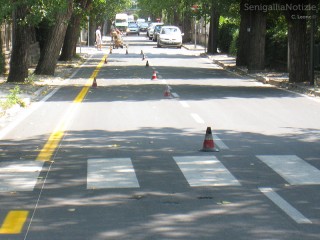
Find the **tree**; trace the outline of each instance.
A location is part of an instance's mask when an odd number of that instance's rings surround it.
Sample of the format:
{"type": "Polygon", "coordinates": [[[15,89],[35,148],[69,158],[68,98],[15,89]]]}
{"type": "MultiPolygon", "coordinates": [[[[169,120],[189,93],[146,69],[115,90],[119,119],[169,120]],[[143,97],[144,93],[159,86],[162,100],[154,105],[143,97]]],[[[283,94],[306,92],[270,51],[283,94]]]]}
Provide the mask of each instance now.
{"type": "MultiPolygon", "coordinates": [[[[255,4],[255,2],[251,0],[241,0],[240,5],[240,11],[241,19],[239,35],[239,42],[237,54],[237,58],[236,62],[237,66],[247,66],[250,71],[264,70],[265,66],[265,47],[266,25],[266,13],[263,9],[259,9],[259,5],[255,4]]],[[[268,2],[264,3],[268,5],[268,2]]]]}
{"type": "Polygon", "coordinates": [[[85,13],[89,10],[90,6],[91,6],[92,0],[76,0],[73,13],[67,28],[66,33],[64,40],[63,46],[59,60],[64,61],[72,60],[76,53],[76,46],[80,33],[81,22],[84,17],[85,13]]]}
{"type": "Polygon", "coordinates": [[[23,22],[26,17],[28,13],[28,5],[22,2],[17,3],[13,11],[13,33],[14,31],[13,38],[13,43],[11,57],[10,66],[10,70],[9,75],[7,81],[10,82],[24,82],[28,75],[28,56],[30,40],[30,26],[23,22]]]}
{"type": "Polygon", "coordinates": [[[67,23],[70,19],[73,11],[73,0],[66,0],[63,10],[58,11],[54,13],[54,17],[55,21],[54,23],[47,19],[42,22],[43,30],[40,36],[43,37],[43,41],[40,45],[40,58],[34,74],[43,75],[54,75],[55,70],[59,56],[63,43],[67,28],[67,23]]]}
{"type": "MultiPolygon", "coordinates": [[[[293,9],[288,8],[285,14],[287,20],[288,26],[288,33],[289,55],[289,82],[304,82],[309,80],[308,69],[309,71],[309,52],[307,46],[308,41],[307,34],[307,22],[308,16],[313,16],[307,14],[309,13],[300,6],[308,4],[311,6],[315,6],[319,5],[318,1],[312,1],[314,0],[307,1],[295,0],[290,3],[295,7],[293,9]]],[[[317,9],[319,7],[314,7],[317,9]]],[[[313,14],[317,14],[312,12],[311,12],[313,14]]]]}

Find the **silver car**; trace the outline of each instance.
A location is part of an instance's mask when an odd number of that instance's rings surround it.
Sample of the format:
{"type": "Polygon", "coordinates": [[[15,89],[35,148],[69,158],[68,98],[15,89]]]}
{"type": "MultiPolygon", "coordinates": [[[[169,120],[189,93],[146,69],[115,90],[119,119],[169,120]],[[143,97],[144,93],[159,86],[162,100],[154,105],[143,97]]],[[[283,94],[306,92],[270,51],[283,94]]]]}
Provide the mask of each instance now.
{"type": "Polygon", "coordinates": [[[154,22],[155,23],[151,23],[148,28],[147,33],[148,38],[149,36],[149,40],[152,40],[153,36],[154,28],[156,25],[164,25],[164,23],[154,22]]]}
{"type": "Polygon", "coordinates": [[[138,24],[134,22],[130,22],[128,25],[128,26],[127,30],[126,35],[132,34],[136,34],[138,35],[140,34],[140,30],[138,24]]]}
{"type": "Polygon", "coordinates": [[[169,46],[181,48],[182,46],[182,36],[184,35],[178,27],[174,26],[162,26],[162,27],[159,34],[158,33],[157,42],[157,47],[169,46]]]}

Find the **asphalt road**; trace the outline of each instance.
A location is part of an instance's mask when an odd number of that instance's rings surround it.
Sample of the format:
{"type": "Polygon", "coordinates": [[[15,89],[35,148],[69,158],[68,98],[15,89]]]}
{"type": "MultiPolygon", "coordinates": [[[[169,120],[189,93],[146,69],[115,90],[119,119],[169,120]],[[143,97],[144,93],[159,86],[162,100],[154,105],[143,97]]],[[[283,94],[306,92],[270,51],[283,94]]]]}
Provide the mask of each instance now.
{"type": "Polygon", "coordinates": [[[108,49],[97,51],[70,80],[70,85],[62,87],[50,95],[33,109],[32,113],[1,139],[0,174],[0,239],[11,240],[86,240],[124,239],[137,240],[203,240],[207,239],[240,240],[319,240],[320,228],[320,141],[320,101],[259,83],[252,79],[235,75],[220,68],[205,57],[200,57],[198,52],[172,48],[156,48],[156,44],[142,36],[123,37],[129,49],[116,49],[110,54],[108,49]],[[211,127],[215,144],[219,152],[201,152],[207,127],[211,127]],[[97,88],[90,87],[95,76],[97,81],[97,88]],[[164,93],[169,89],[171,97],[167,97],[164,93]],[[150,80],[155,72],[158,79],[150,80]]]}

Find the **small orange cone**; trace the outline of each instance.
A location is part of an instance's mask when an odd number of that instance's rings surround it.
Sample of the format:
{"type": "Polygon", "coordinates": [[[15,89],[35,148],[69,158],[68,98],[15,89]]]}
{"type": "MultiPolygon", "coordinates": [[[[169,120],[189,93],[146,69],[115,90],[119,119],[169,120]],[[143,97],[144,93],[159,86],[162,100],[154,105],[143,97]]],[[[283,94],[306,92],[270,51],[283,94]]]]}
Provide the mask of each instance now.
{"type": "Polygon", "coordinates": [[[92,87],[96,88],[97,86],[97,82],[95,77],[93,80],[92,87]]]}
{"type": "Polygon", "coordinates": [[[157,80],[157,78],[156,71],[153,71],[153,74],[151,80],[157,80]]]}
{"type": "Polygon", "coordinates": [[[164,97],[171,97],[171,92],[169,86],[167,85],[165,90],[164,93],[164,97]]]}
{"type": "Polygon", "coordinates": [[[147,61],[146,63],[146,67],[149,67],[149,62],[147,61]]]}
{"type": "Polygon", "coordinates": [[[217,152],[220,150],[216,148],[215,149],[212,133],[211,127],[207,127],[205,138],[203,144],[203,148],[199,151],[208,152],[217,152]]]}

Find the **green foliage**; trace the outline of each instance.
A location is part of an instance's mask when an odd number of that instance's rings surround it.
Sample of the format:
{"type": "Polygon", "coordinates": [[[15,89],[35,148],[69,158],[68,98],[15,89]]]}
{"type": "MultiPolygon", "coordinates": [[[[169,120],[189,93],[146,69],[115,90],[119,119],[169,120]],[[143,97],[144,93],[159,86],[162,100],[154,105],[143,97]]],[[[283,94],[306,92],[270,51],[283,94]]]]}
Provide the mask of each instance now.
{"type": "Polygon", "coordinates": [[[29,74],[27,78],[26,78],[24,83],[27,84],[33,85],[36,80],[36,78],[35,74],[29,74]]]}
{"type": "Polygon", "coordinates": [[[1,108],[5,110],[9,109],[13,106],[17,104],[21,106],[22,107],[26,107],[26,103],[18,96],[21,92],[20,88],[19,86],[15,86],[15,88],[10,90],[9,89],[10,93],[7,97],[6,101],[4,101],[0,102],[0,104],[1,108]]]}
{"type": "Polygon", "coordinates": [[[287,23],[285,17],[281,13],[275,12],[270,12],[267,17],[267,24],[265,53],[266,53],[266,66],[273,69],[277,68],[278,70],[285,69],[287,60],[287,23]]]}
{"type": "MultiPolygon", "coordinates": [[[[235,33],[238,29],[238,25],[235,24],[228,21],[226,21],[220,25],[219,34],[218,47],[220,51],[225,53],[229,53],[230,48],[233,41],[237,41],[233,39],[235,38],[234,37],[235,33]]],[[[233,44],[235,44],[234,42],[233,44]]],[[[234,49],[233,50],[234,52],[234,49]]]]}
{"type": "Polygon", "coordinates": [[[239,33],[239,29],[236,29],[233,33],[232,38],[232,42],[231,40],[229,51],[230,54],[236,56],[237,52],[238,45],[239,33]]]}

